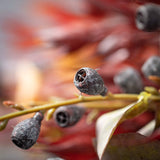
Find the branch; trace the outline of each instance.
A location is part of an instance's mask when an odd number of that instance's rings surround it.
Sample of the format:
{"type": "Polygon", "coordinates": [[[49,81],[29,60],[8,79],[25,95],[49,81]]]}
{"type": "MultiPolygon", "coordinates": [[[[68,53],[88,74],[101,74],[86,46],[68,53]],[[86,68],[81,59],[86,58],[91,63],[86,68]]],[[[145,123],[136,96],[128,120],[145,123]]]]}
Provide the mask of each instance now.
{"type": "MultiPolygon", "coordinates": [[[[107,101],[105,100],[110,101],[110,100],[114,101],[118,100],[123,101],[136,101],[140,98],[138,97],[145,92],[143,92],[138,95],[139,94],[116,94],[108,93],[108,95],[106,96],[80,96],[77,98],[72,99],[68,100],[60,101],[52,103],[36,106],[32,108],[22,110],[8,114],[5,115],[0,117],[0,121],[8,120],[16,117],[32,113],[40,111],[45,111],[53,108],[55,109],[61,106],[67,105],[71,105],[86,102],[93,102],[107,101]]],[[[94,109],[111,109],[106,105],[89,105],[84,106],[87,108],[94,109]]],[[[148,99],[149,102],[153,101],[160,102],[160,96],[158,95],[150,95],[148,99]]],[[[117,108],[121,108],[124,106],[120,106],[117,108]]],[[[121,105],[122,105],[122,103],[118,104],[121,105]]],[[[148,94],[147,92],[144,93],[148,94]]]]}
{"type": "MultiPolygon", "coordinates": [[[[27,109],[8,114],[5,115],[0,117],[0,121],[2,121],[8,119],[8,120],[16,117],[31,113],[43,110],[46,110],[54,108],[58,108],[59,106],[70,105],[85,102],[93,102],[97,101],[112,100],[129,100],[136,101],[138,99],[138,95],[136,94],[112,94],[110,93],[106,96],[80,96],[77,98],[72,99],[68,100],[66,100],[58,102],[36,106],[32,108],[27,109]]],[[[90,106],[86,108],[102,109],[101,106],[95,107],[97,106],[90,106]]],[[[103,108],[104,110],[104,105],[103,108]]]]}

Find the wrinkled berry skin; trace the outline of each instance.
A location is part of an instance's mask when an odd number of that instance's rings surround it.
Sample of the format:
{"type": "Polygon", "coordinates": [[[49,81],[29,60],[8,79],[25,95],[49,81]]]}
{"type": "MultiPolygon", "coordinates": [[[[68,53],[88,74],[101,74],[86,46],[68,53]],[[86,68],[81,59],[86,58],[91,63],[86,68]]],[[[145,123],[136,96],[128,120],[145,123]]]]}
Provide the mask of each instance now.
{"type": "Polygon", "coordinates": [[[147,77],[151,75],[157,76],[160,77],[160,57],[158,56],[153,56],[149,58],[143,65],[141,71],[142,69],[143,74],[147,77]]]}
{"type": "Polygon", "coordinates": [[[136,25],[138,29],[150,32],[153,31],[159,30],[160,28],[160,7],[159,5],[151,4],[147,4],[142,6],[141,6],[137,9],[136,16],[136,25]]]}
{"type": "Polygon", "coordinates": [[[100,95],[105,96],[107,92],[107,90],[104,84],[104,82],[100,75],[98,74],[96,70],[89,68],[85,67],[78,70],[78,72],[76,74],[74,78],[74,83],[76,87],[81,91],[79,92],[85,93],[89,95],[100,95]]]}
{"type": "Polygon", "coordinates": [[[134,68],[129,67],[125,69],[118,73],[114,78],[114,83],[119,86],[122,91],[126,93],[138,93],[142,91],[143,89],[143,84],[141,78],[139,74],[134,68]]]}
{"type": "Polygon", "coordinates": [[[23,121],[17,124],[14,128],[12,132],[11,139],[13,143],[17,146],[22,149],[28,149],[33,146],[36,142],[38,138],[40,131],[41,122],[43,118],[43,116],[41,112],[37,112],[34,116],[33,118],[30,118],[23,121]]]}
{"type": "Polygon", "coordinates": [[[62,106],[56,109],[56,111],[54,113],[54,119],[58,126],[63,127],[69,127],[74,125],[80,120],[83,115],[85,111],[83,107],[75,106],[74,106],[70,105],[72,106],[62,106]]]}

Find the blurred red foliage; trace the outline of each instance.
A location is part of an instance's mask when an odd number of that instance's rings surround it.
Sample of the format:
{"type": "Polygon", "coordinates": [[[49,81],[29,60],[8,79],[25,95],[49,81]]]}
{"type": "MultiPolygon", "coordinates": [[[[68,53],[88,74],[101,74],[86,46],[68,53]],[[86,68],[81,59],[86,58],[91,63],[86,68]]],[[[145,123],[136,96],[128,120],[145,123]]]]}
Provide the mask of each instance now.
{"type": "MultiPolygon", "coordinates": [[[[13,20],[7,23],[6,29],[15,34],[13,41],[17,48],[24,50],[30,49],[31,47],[43,49],[41,50],[38,56],[33,54],[29,59],[39,67],[42,75],[42,83],[36,99],[45,100],[50,96],[66,97],[67,98],[73,97],[76,90],[73,84],[73,77],[75,73],[79,68],[84,67],[100,68],[99,72],[102,76],[110,92],[120,92],[120,89],[114,85],[113,80],[114,75],[127,66],[131,66],[135,68],[141,73],[140,70],[143,63],[152,55],[159,55],[159,34],[155,33],[146,33],[137,29],[136,29],[134,21],[136,8],[141,4],[147,3],[147,0],[87,0],[81,2],[85,9],[80,11],[80,13],[75,13],[76,9],[79,10],[79,7],[75,5],[74,8],[68,6],[64,9],[62,3],[59,5],[49,2],[38,2],[35,7],[35,11],[50,19],[46,27],[33,29],[23,24],[17,20],[13,20]]],[[[39,142],[47,146],[45,150],[56,154],[59,156],[68,160],[93,160],[98,159],[93,145],[93,139],[95,136],[95,121],[90,126],[86,122],[86,117],[84,117],[78,124],[73,127],[65,129],[58,128],[53,121],[45,122],[40,135],[39,142]]],[[[153,115],[150,113],[145,113],[139,117],[121,124],[115,133],[122,133],[132,131],[136,131],[152,119],[153,115]],[[129,127],[132,123],[133,127],[129,127]]],[[[153,84],[144,78],[142,74],[141,74],[145,85],[153,84]]],[[[154,3],[160,3],[158,0],[153,0],[154,3]]]]}

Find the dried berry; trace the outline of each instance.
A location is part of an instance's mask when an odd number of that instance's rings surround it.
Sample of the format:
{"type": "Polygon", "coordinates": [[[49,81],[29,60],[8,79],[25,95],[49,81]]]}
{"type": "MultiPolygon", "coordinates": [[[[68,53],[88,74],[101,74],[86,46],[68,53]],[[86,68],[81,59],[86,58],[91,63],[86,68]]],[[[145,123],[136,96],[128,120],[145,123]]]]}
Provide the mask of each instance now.
{"type": "Polygon", "coordinates": [[[61,127],[67,127],[75,125],[81,118],[83,116],[84,112],[85,111],[83,107],[76,106],[72,106],[72,105],[70,106],[62,106],[56,109],[56,111],[54,113],[54,118],[56,123],[61,127]]]}
{"type": "Polygon", "coordinates": [[[160,29],[160,7],[159,5],[151,4],[147,4],[145,5],[144,5],[138,8],[136,14],[136,25],[138,29],[146,31],[155,31],[159,29],[160,29]]]}
{"type": "Polygon", "coordinates": [[[153,56],[149,58],[143,65],[141,71],[142,69],[143,74],[147,77],[151,75],[157,76],[160,77],[160,57],[158,56],[153,56]]]}
{"type": "Polygon", "coordinates": [[[116,85],[117,84],[120,87],[123,92],[128,93],[138,93],[142,91],[143,89],[143,84],[140,76],[138,72],[134,69],[130,67],[128,68],[127,68],[123,70],[114,77],[114,81],[116,85]]]}
{"type": "Polygon", "coordinates": [[[28,149],[33,146],[36,142],[38,138],[40,131],[41,122],[43,119],[43,114],[41,112],[37,112],[34,116],[33,118],[30,118],[23,121],[16,125],[13,130],[11,137],[12,142],[17,146],[22,149],[28,149]]]}
{"type": "Polygon", "coordinates": [[[79,92],[85,93],[89,95],[99,95],[99,94],[103,96],[105,96],[107,92],[107,90],[104,84],[104,82],[100,75],[98,74],[96,70],[90,68],[84,67],[86,68],[81,68],[76,74],[74,78],[74,83],[76,87],[81,91],[79,92]]]}

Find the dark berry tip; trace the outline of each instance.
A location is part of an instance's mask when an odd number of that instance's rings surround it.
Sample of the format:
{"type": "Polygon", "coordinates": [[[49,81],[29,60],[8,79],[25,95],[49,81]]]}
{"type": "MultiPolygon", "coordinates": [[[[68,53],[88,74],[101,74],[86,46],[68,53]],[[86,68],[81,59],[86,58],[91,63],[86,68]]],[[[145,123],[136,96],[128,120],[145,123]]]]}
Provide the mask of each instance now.
{"type": "Polygon", "coordinates": [[[44,116],[42,112],[37,112],[34,116],[33,118],[39,122],[41,122],[43,120],[44,116]]]}

